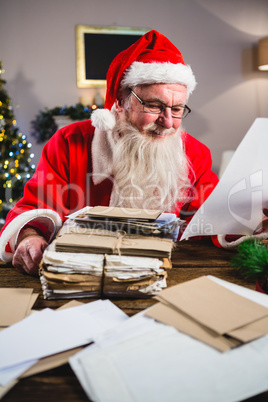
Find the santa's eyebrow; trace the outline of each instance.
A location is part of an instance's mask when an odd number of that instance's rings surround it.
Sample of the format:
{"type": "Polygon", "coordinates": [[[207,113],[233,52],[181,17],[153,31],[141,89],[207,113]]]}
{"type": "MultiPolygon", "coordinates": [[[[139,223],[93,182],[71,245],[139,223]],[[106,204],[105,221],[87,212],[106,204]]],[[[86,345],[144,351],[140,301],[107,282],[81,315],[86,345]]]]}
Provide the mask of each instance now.
{"type": "MultiPolygon", "coordinates": [[[[144,99],[143,101],[147,103],[154,102],[158,102],[166,106],[168,105],[165,102],[158,98],[152,98],[150,99],[144,99]]],[[[173,107],[179,106],[183,107],[186,105],[182,102],[183,103],[178,103],[170,106],[173,107]]]]}

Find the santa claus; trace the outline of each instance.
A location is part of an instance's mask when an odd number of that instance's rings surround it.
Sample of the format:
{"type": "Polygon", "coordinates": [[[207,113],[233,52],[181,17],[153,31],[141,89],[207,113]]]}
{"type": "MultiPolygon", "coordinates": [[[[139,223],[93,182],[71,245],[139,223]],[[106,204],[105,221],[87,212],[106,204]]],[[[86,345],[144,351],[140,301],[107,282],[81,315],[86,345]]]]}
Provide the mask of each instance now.
{"type": "Polygon", "coordinates": [[[57,131],[44,148],[34,176],[26,184],[23,197],[9,213],[1,233],[0,244],[0,257],[5,261],[12,261],[16,269],[36,275],[43,252],[65,219],[67,215],[85,206],[108,205],[161,210],[175,213],[187,222],[209,195],[218,182],[217,176],[211,169],[212,162],[210,152],[206,146],[185,132],[182,126],[182,121],[190,111],[187,102],[196,85],[196,80],[190,66],[186,65],[180,52],[166,37],[155,31],[150,31],[113,60],[107,74],[107,88],[105,108],[94,111],[91,120],[74,123],[57,131]]]}

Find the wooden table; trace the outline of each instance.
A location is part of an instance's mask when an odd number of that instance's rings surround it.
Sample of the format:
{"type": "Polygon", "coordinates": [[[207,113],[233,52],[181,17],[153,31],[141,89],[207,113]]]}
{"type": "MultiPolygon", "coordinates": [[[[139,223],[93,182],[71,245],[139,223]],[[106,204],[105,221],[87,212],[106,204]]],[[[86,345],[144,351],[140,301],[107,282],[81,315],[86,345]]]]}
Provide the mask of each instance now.
{"type": "MultiPolygon", "coordinates": [[[[172,256],[173,267],[168,276],[168,287],[204,275],[213,275],[217,277],[248,288],[255,289],[255,282],[243,279],[236,269],[231,267],[230,260],[236,251],[219,249],[212,244],[210,240],[201,240],[197,241],[187,241],[179,243],[173,251],[172,256]]],[[[58,400],[79,402],[80,401],[88,401],[88,399],[68,364],[61,366],[61,367],[28,377],[19,381],[3,398],[3,402],[14,401],[54,401],[58,400]]],[[[52,308],[57,308],[66,303],[66,300],[44,300],[41,289],[39,278],[21,274],[14,269],[11,264],[1,264],[0,271],[0,287],[25,287],[32,288],[40,294],[33,308],[39,310],[47,307],[52,308]]],[[[156,302],[152,299],[111,299],[114,303],[130,316],[150,306],[156,302]]],[[[246,401],[263,402],[268,402],[268,391],[264,393],[249,399],[246,401]]],[[[90,301],[89,299],[83,299],[84,303],[90,301]]]]}

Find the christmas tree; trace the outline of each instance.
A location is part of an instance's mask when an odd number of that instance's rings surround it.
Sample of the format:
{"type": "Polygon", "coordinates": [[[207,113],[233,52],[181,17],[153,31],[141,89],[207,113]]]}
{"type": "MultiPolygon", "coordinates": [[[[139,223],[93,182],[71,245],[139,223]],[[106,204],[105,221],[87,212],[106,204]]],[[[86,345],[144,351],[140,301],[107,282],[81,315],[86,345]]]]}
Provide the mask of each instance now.
{"type": "Polygon", "coordinates": [[[14,205],[17,200],[21,198],[25,184],[32,175],[34,173],[35,167],[31,162],[34,155],[31,151],[32,144],[27,141],[26,136],[21,133],[16,125],[16,120],[13,113],[12,102],[4,88],[5,80],[2,79],[2,75],[4,71],[2,67],[2,63],[0,60],[0,220],[3,222],[8,212],[14,205]]]}

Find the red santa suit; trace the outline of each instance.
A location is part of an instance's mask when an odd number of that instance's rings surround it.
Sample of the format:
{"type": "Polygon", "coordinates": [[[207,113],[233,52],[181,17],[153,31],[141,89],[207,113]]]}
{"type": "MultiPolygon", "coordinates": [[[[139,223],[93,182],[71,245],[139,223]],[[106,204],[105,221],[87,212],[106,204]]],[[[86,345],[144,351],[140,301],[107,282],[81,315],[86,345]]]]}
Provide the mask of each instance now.
{"type": "MultiPolygon", "coordinates": [[[[37,227],[49,241],[68,215],[86,206],[109,205],[113,188],[113,178],[111,172],[114,141],[112,128],[114,124],[114,114],[108,111],[103,110],[95,115],[94,126],[90,120],[82,122],[74,123],[57,131],[44,147],[39,164],[34,175],[26,184],[23,197],[8,214],[5,225],[2,230],[0,241],[0,257],[6,261],[11,261],[15,248],[16,240],[21,228],[28,224],[37,227]]],[[[209,149],[203,144],[188,134],[182,132],[182,140],[185,151],[192,168],[189,173],[192,186],[192,199],[188,204],[178,203],[174,212],[179,216],[188,221],[194,213],[206,199],[218,182],[217,176],[211,169],[212,162],[209,149]]]]}

